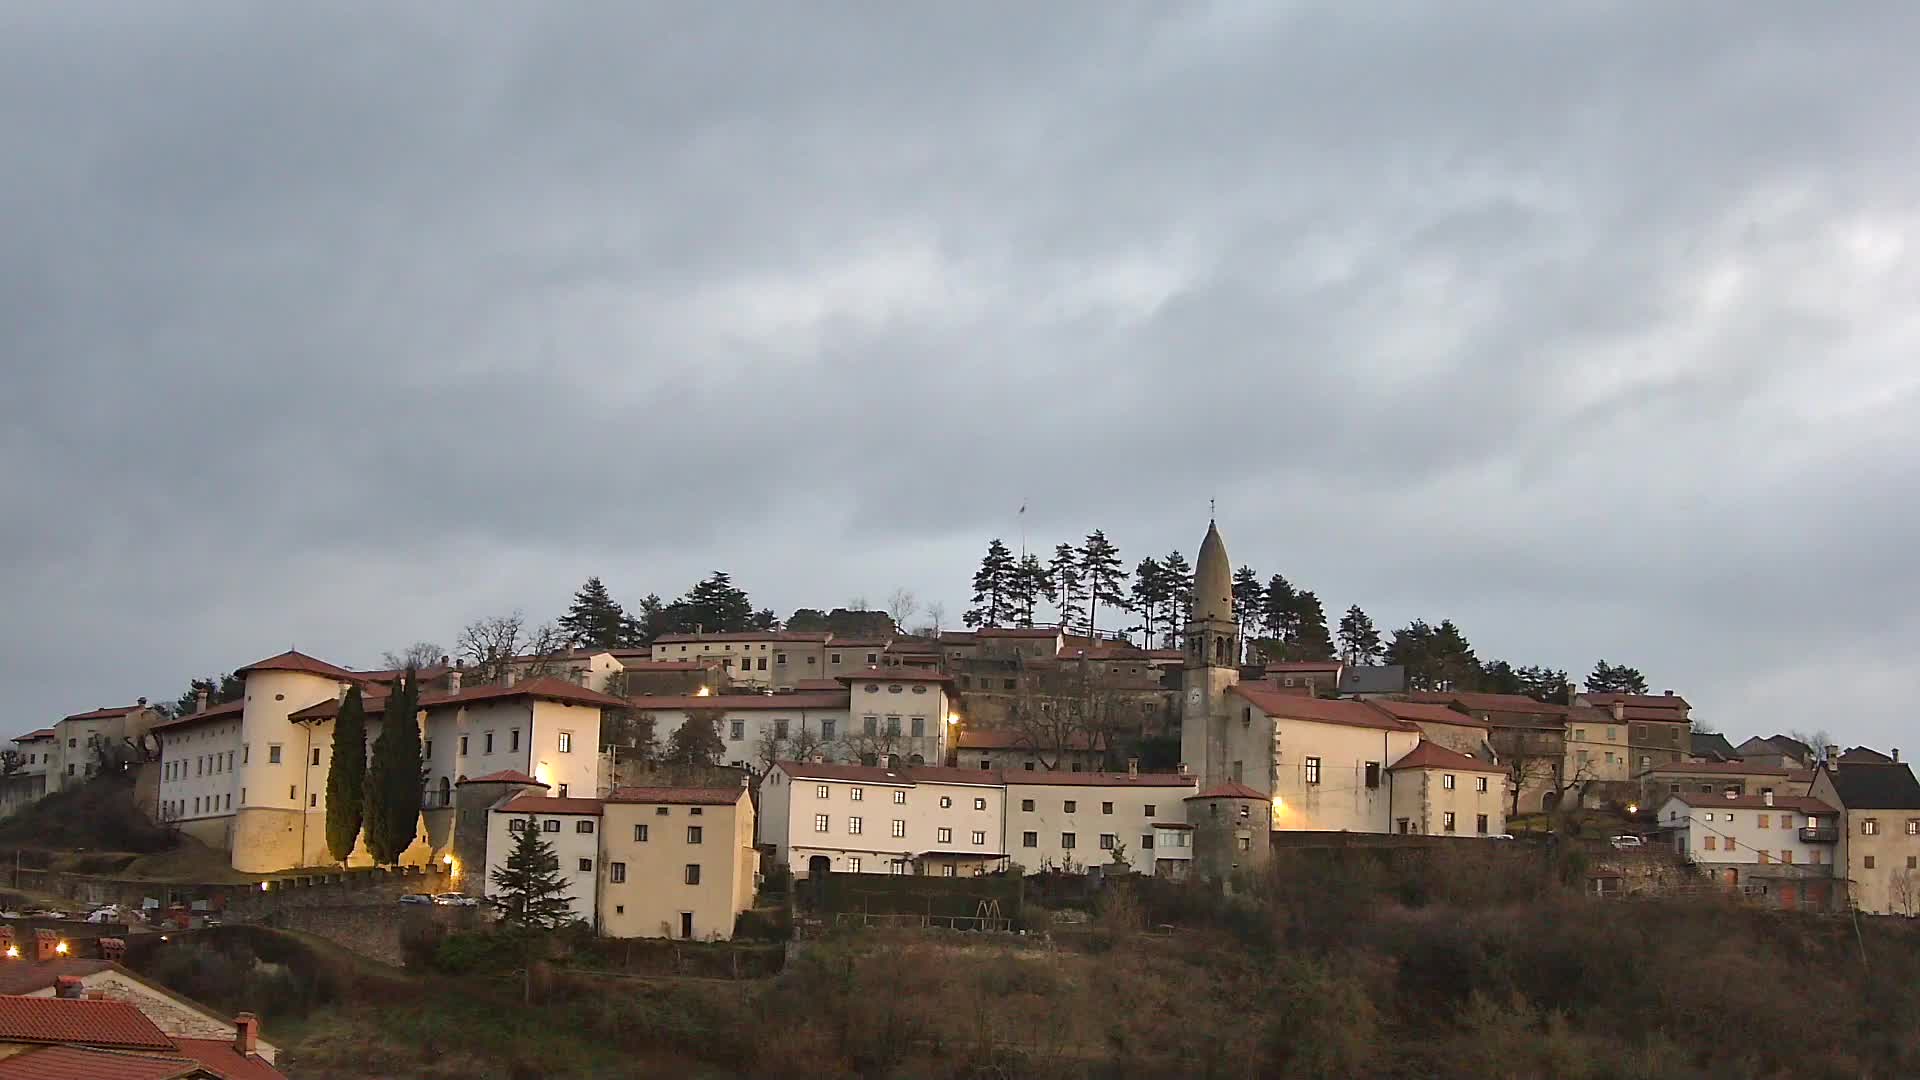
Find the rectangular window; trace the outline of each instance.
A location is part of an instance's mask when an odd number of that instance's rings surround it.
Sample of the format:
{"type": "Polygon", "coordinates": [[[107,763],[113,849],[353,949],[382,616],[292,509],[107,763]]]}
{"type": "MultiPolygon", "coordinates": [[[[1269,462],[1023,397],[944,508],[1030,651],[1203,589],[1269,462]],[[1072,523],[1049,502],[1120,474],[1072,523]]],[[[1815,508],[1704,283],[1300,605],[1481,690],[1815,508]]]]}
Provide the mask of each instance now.
{"type": "Polygon", "coordinates": [[[951,864],[946,864],[942,866],[942,877],[953,877],[957,876],[955,866],[951,864]]]}
{"type": "Polygon", "coordinates": [[[876,736],[878,733],[878,718],[875,716],[865,716],[863,719],[863,727],[864,733],[868,736],[876,736]]]}
{"type": "Polygon", "coordinates": [[[1102,813],[1106,815],[1111,815],[1113,812],[1113,803],[1109,801],[1102,803],[1102,813]]]}
{"type": "Polygon", "coordinates": [[[1113,850],[1116,842],[1116,838],[1114,834],[1108,834],[1102,833],[1099,838],[1099,845],[1101,850],[1113,850]]]}
{"type": "Polygon", "coordinates": [[[899,736],[901,733],[901,718],[898,716],[887,716],[887,734],[893,736],[899,736]]]}
{"type": "Polygon", "coordinates": [[[581,872],[590,872],[593,868],[593,863],[591,858],[578,858],[578,870],[581,872]]]}
{"type": "Polygon", "coordinates": [[[897,805],[905,804],[907,793],[903,790],[895,790],[892,794],[892,802],[897,805]]]}
{"type": "Polygon", "coordinates": [[[1479,793],[1486,793],[1489,789],[1489,781],[1486,776],[1476,777],[1476,791],[1479,793]]]}
{"type": "MultiPolygon", "coordinates": [[[[310,757],[310,765],[316,766],[320,764],[320,749],[316,747],[311,750],[310,757]]],[[[431,753],[430,748],[431,744],[430,741],[426,744],[429,748],[424,755],[430,757],[431,753]]]]}
{"type": "Polygon", "coordinates": [[[1304,779],[1306,784],[1315,785],[1320,784],[1320,771],[1321,759],[1317,757],[1305,757],[1304,762],[1304,779]]]}
{"type": "Polygon", "coordinates": [[[902,819],[893,819],[891,822],[891,836],[897,838],[905,837],[906,833],[906,822],[902,819]]]}
{"type": "Polygon", "coordinates": [[[543,822],[542,829],[543,832],[558,833],[560,830],[560,823],[558,819],[549,819],[543,822]]]}
{"type": "Polygon", "coordinates": [[[526,824],[524,820],[515,818],[509,820],[509,832],[519,832],[524,831],[526,824]]]}
{"type": "Polygon", "coordinates": [[[309,804],[310,808],[317,808],[317,793],[310,793],[310,800],[309,804]]]}
{"type": "Polygon", "coordinates": [[[925,734],[925,718],[921,716],[915,716],[911,718],[910,734],[914,737],[923,737],[925,734]]]}
{"type": "Polygon", "coordinates": [[[1486,834],[1488,831],[1488,815],[1479,813],[1476,817],[1476,831],[1480,834],[1486,834]]]}
{"type": "Polygon", "coordinates": [[[815,833],[823,833],[829,831],[829,816],[825,814],[818,814],[814,816],[815,833]]]}
{"type": "Polygon", "coordinates": [[[830,785],[821,784],[816,786],[816,798],[824,800],[830,797],[830,785]]]}
{"type": "Polygon", "coordinates": [[[1378,788],[1381,780],[1381,765],[1377,762],[1365,762],[1364,778],[1365,786],[1370,789],[1378,788]]]}
{"type": "Polygon", "coordinates": [[[571,732],[562,731],[558,733],[558,752],[565,753],[571,753],[571,732]]]}
{"type": "Polygon", "coordinates": [[[1022,846],[1026,848],[1037,848],[1037,832],[1031,831],[1027,831],[1022,833],[1022,846]]]}
{"type": "Polygon", "coordinates": [[[611,883],[624,883],[626,879],[626,864],[622,862],[610,862],[609,867],[609,879],[611,883]]]}
{"type": "Polygon", "coordinates": [[[520,749],[520,729],[515,728],[510,730],[510,743],[509,748],[510,752],[517,751],[520,749]]]}
{"type": "Polygon", "coordinates": [[[938,804],[940,808],[951,808],[952,804],[951,796],[939,796],[938,804]]]}
{"type": "Polygon", "coordinates": [[[835,738],[837,725],[837,721],[833,719],[824,719],[821,723],[821,734],[824,741],[830,742],[835,738]]]}
{"type": "Polygon", "coordinates": [[[1443,831],[1446,833],[1454,833],[1456,830],[1456,816],[1454,812],[1446,812],[1443,817],[1443,831]]]}
{"type": "Polygon", "coordinates": [[[942,844],[951,844],[952,830],[946,827],[942,827],[937,830],[936,842],[942,844]]]}
{"type": "Polygon", "coordinates": [[[745,724],[744,720],[738,719],[730,720],[730,732],[729,736],[731,740],[741,740],[745,738],[745,724]]]}
{"type": "Polygon", "coordinates": [[[1782,850],[1780,854],[1780,862],[1791,865],[1794,861],[1794,854],[1792,850],[1782,850]]]}
{"type": "Polygon", "coordinates": [[[1757,829],[1770,829],[1770,816],[1767,814],[1757,814],[1757,829]]]}
{"type": "Polygon", "coordinates": [[[767,670],[767,659],[764,657],[759,657],[757,665],[757,670],[763,671],[767,670]]]}
{"type": "Polygon", "coordinates": [[[269,751],[269,763],[276,764],[281,763],[282,759],[282,748],[280,744],[270,744],[269,751]]]}
{"type": "Polygon", "coordinates": [[[459,738],[458,749],[461,756],[468,755],[469,737],[462,734],[459,738]]]}
{"type": "Polygon", "coordinates": [[[1712,835],[1707,835],[1704,839],[1704,848],[1709,851],[1717,849],[1717,838],[1712,835]]]}
{"type": "Polygon", "coordinates": [[[849,790],[849,797],[850,801],[864,801],[863,788],[855,787],[849,790]]]}
{"type": "Polygon", "coordinates": [[[576,822],[576,834],[592,834],[594,831],[594,823],[590,820],[581,820],[576,822]]]}
{"type": "Polygon", "coordinates": [[[1149,851],[1154,849],[1154,838],[1152,834],[1143,834],[1141,840],[1141,849],[1149,851]]]}
{"type": "Polygon", "coordinates": [[[687,825],[686,843],[690,845],[697,845],[703,843],[703,827],[696,825],[687,825]]]}
{"type": "Polygon", "coordinates": [[[1456,786],[1456,778],[1454,774],[1443,774],[1443,790],[1454,790],[1456,786]]]}
{"type": "Polygon", "coordinates": [[[1144,809],[1144,816],[1151,818],[1156,816],[1156,804],[1145,804],[1144,809]]]}
{"type": "Polygon", "coordinates": [[[655,808],[655,816],[668,816],[670,812],[669,807],[663,806],[655,808]]]}
{"type": "Polygon", "coordinates": [[[976,830],[971,833],[971,841],[976,847],[983,846],[986,842],[986,835],[984,831],[976,830]]]}
{"type": "Polygon", "coordinates": [[[494,732],[490,731],[483,732],[483,754],[490,754],[494,752],[494,732]]]}
{"type": "Polygon", "coordinates": [[[1907,835],[1920,835],[1920,818],[1914,819],[1907,819],[1906,824],[1905,831],[1907,835]]]}
{"type": "Polygon", "coordinates": [[[786,719],[776,719],[775,724],[775,735],[778,740],[786,740],[789,736],[789,721],[786,719]]]}
{"type": "Polygon", "coordinates": [[[243,744],[242,751],[242,764],[247,764],[250,759],[250,744],[243,744]]]}
{"type": "Polygon", "coordinates": [[[836,652],[830,655],[830,663],[837,665],[842,663],[842,658],[841,654],[836,652]]]}
{"type": "Polygon", "coordinates": [[[987,808],[987,800],[982,797],[978,797],[973,800],[973,808],[977,811],[985,811],[987,808]]]}
{"type": "Polygon", "coordinates": [[[1064,812],[1069,813],[1073,813],[1077,812],[1077,800],[1064,800],[1064,812]]]}
{"type": "MultiPolygon", "coordinates": [[[[423,741],[423,759],[430,759],[432,755],[432,740],[428,739],[423,741]]],[[[314,750],[314,764],[318,765],[318,750],[314,750]]]]}
{"type": "Polygon", "coordinates": [[[1069,832],[1061,834],[1061,848],[1071,850],[1075,848],[1076,834],[1069,832]]]}
{"type": "Polygon", "coordinates": [[[646,823],[636,823],[633,828],[633,840],[636,842],[647,842],[649,838],[649,825],[646,823]]]}
{"type": "Polygon", "coordinates": [[[857,816],[852,816],[848,818],[848,831],[849,835],[860,835],[862,832],[863,821],[861,817],[857,816]]]}
{"type": "Polygon", "coordinates": [[[690,885],[699,885],[701,881],[701,877],[700,872],[701,868],[699,864],[689,864],[685,865],[684,880],[685,884],[690,885]]]}
{"type": "Polygon", "coordinates": [[[776,652],[774,655],[776,665],[783,666],[787,664],[787,654],[783,652],[776,652]]]}
{"type": "Polygon", "coordinates": [[[1877,819],[1870,818],[1862,819],[1861,826],[1861,834],[1869,836],[1878,835],[1878,824],[1877,819]]]}

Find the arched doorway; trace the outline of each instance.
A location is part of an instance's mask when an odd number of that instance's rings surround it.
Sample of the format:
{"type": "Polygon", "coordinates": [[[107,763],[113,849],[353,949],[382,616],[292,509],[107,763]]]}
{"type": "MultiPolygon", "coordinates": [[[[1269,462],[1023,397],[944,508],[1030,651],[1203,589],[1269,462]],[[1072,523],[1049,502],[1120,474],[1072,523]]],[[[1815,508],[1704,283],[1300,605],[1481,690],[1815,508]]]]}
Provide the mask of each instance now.
{"type": "Polygon", "coordinates": [[[831,872],[831,859],[823,855],[815,855],[810,858],[808,864],[809,876],[818,876],[827,874],[831,872]]]}
{"type": "Polygon", "coordinates": [[[439,782],[439,806],[446,807],[451,805],[451,783],[449,778],[443,775],[439,782]]]}
{"type": "Polygon", "coordinates": [[[921,766],[925,764],[924,756],[918,753],[910,755],[909,763],[914,766],[921,766]]]}

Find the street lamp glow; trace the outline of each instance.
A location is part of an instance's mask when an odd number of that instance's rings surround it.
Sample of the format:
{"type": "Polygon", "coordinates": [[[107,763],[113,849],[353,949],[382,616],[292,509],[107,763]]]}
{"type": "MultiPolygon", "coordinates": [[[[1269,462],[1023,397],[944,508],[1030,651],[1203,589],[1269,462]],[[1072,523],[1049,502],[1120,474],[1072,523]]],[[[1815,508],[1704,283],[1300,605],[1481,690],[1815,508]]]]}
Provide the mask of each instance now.
{"type": "Polygon", "coordinates": [[[20,955],[20,951],[18,945],[9,945],[4,952],[7,959],[17,959],[20,955]]]}
{"type": "Polygon", "coordinates": [[[64,940],[60,940],[55,947],[55,952],[60,955],[64,956],[69,953],[69,943],[64,940]]]}

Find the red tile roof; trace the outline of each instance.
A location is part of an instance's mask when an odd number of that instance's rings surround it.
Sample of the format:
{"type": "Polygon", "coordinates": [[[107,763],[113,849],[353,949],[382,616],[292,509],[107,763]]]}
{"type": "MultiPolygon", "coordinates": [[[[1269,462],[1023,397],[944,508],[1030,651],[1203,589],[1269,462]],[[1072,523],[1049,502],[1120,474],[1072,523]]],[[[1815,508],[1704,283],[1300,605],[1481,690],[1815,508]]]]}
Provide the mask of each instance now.
{"type": "Polygon", "coordinates": [[[1126,773],[1053,771],[1039,770],[1006,770],[1003,775],[1006,785],[1130,787],[1197,787],[1198,778],[1191,774],[1165,773],[1142,773],[1132,776],[1126,773]]]}
{"type": "Polygon", "coordinates": [[[225,1080],[286,1080],[285,1075],[256,1054],[242,1056],[231,1040],[204,1039],[176,1037],[174,1041],[179,1053],[193,1060],[225,1080]]]}
{"type": "Polygon", "coordinates": [[[700,710],[742,711],[764,710],[787,711],[806,709],[848,709],[849,695],[845,690],[828,693],[742,694],[700,696],[641,696],[630,699],[626,704],[638,711],[677,711],[700,710]]]}
{"type": "Polygon", "coordinates": [[[1265,665],[1264,671],[1268,673],[1318,673],[1322,672],[1337,673],[1342,666],[1339,661],[1292,661],[1288,662],[1270,662],[1265,665]]]}
{"type": "Polygon", "coordinates": [[[1569,711],[1569,706],[1546,703],[1521,695],[1450,691],[1417,691],[1409,694],[1409,699],[1418,703],[1457,704],[1466,709],[1487,712],[1532,715],[1562,719],[1569,711]]]}
{"type": "Polygon", "coordinates": [[[1240,683],[1230,687],[1229,692],[1243,698],[1270,716],[1292,719],[1401,732],[1419,732],[1416,726],[1376,709],[1361,701],[1337,699],[1325,699],[1286,693],[1266,685],[1240,683]]]}
{"type": "MultiPolygon", "coordinates": [[[[114,1050],[97,1050],[79,1046],[55,1045],[0,1060],[0,1080],[164,1080],[201,1075],[201,1064],[186,1057],[114,1050]]],[[[273,1072],[264,1075],[281,1079],[281,1074],[273,1072]]]]}
{"type": "Polygon", "coordinates": [[[552,797],[530,794],[521,794],[493,808],[493,813],[530,814],[600,815],[602,811],[602,801],[597,799],[552,797]]]}
{"type": "Polygon", "coordinates": [[[1686,710],[1691,708],[1685,698],[1676,695],[1664,694],[1656,695],[1648,694],[1644,695],[1634,694],[1604,692],[1602,693],[1587,693],[1580,696],[1595,706],[1609,706],[1617,702],[1630,707],[1640,707],[1667,710],[1686,710]]]}
{"type": "Polygon", "coordinates": [[[1490,730],[1491,725],[1483,721],[1438,704],[1402,701],[1391,699],[1368,699],[1366,705],[1382,710],[1399,719],[1410,722],[1421,721],[1490,730]]]}
{"type": "Polygon", "coordinates": [[[1667,798],[1681,801],[1689,806],[1704,809],[1717,808],[1760,810],[1774,809],[1789,810],[1812,814],[1837,814],[1837,809],[1817,799],[1803,796],[1774,796],[1771,806],[1766,801],[1765,796],[1757,794],[1729,798],[1719,793],[1674,793],[1667,798]]]}
{"type": "Polygon", "coordinates": [[[525,697],[571,704],[619,708],[627,707],[627,700],[586,688],[553,676],[542,676],[506,686],[489,685],[463,689],[457,692],[423,694],[419,702],[423,709],[525,697]]]}
{"type": "Polygon", "coordinates": [[[0,1042],[29,1043],[69,1043],[101,1047],[128,1049],[173,1050],[173,1042],[136,1007],[125,1001],[7,996],[0,996],[0,1042]]]}
{"type": "Polygon", "coordinates": [[[952,677],[942,672],[908,667],[889,667],[885,668],[869,667],[858,672],[836,676],[837,681],[850,683],[855,680],[907,682],[911,681],[928,682],[953,682],[952,677]]]}
{"type": "Polygon", "coordinates": [[[67,957],[41,963],[0,963],[0,995],[26,995],[53,987],[61,976],[85,977],[102,971],[114,969],[116,965],[107,960],[67,957]]]}
{"type": "Polygon", "coordinates": [[[997,637],[1042,639],[1060,637],[1061,633],[1058,629],[1048,628],[989,627],[980,629],[974,632],[975,638],[997,637]]]}
{"type": "Polygon", "coordinates": [[[629,659],[617,652],[616,657],[620,658],[623,670],[638,673],[685,671],[704,671],[720,666],[718,661],[705,662],[692,660],[665,660],[629,659]]]}
{"type": "Polygon", "coordinates": [[[101,708],[64,717],[63,721],[80,721],[119,718],[138,711],[146,707],[142,705],[131,705],[120,707],[101,708]]]}
{"type": "Polygon", "coordinates": [[[154,725],[153,730],[181,728],[204,722],[237,717],[244,713],[244,699],[209,706],[206,710],[154,725]]]}
{"type": "Polygon", "coordinates": [[[347,681],[355,681],[363,677],[348,670],[293,650],[285,652],[236,669],[234,674],[238,676],[257,671],[283,671],[307,673],[347,681]]]}
{"type": "Polygon", "coordinates": [[[525,773],[515,770],[503,770],[481,776],[461,779],[458,783],[503,783],[536,784],[542,787],[550,786],[525,773]]]}
{"type": "MultiPolygon", "coordinates": [[[[813,678],[795,680],[788,692],[828,692],[837,694],[845,692],[838,678],[813,678]]],[[[782,692],[776,689],[776,693],[782,692]]]]}
{"type": "Polygon", "coordinates": [[[21,742],[53,738],[56,732],[51,728],[42,728],[14,738],[13,742],[21,742]]]}
{"type": "Polygon", "coordinates": [[[1219,798],[1249,799],[1265,801],[1267,796],[1243,784],[1229,781],[1210,786],[1192,796],[1188,796],[1184,801],[1219,798]]]}
{"type": "Polygon", "coordinates": [[[1002,786],[1003,780],[999,771],[925,766],[903,766],[898,769],[850,764],[780,761],[775,764],[794,779],[834,780],[908,786],[920,783],[941,783],[977,786],[1002,786]]]}
{"type": "Polygon", "coordinates": [[[774,642],[826,642],[831,635],[824,632],[761,631],[691,634],[667,634],[654,639],[654,644],[691,644],[701,642],[721,641],[774,642]]]}
{"type": "Polygon", "coordinates": [[[742,787],[617,787],[605,801],[620,803],[705,805],[728,806],[737,804],[746,789],[742,787]]]}
{"type": "Polygon", "coordinates": [[[1460,771],[1504,774],[1506,770],[1502,767],[1478,760],[1430,741],[1422,740],[1414,749],[1389,766],[1390,770],[1425,768],[1449,769],[1460,771]]]}

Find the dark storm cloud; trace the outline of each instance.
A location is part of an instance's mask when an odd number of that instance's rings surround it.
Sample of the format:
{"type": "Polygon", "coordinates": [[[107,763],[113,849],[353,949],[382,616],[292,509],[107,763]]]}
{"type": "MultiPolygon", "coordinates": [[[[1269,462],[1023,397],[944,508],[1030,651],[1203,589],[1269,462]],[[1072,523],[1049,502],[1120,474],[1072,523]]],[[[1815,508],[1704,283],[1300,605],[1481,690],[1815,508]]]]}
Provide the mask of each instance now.
{"type": "Polygon", "coordinates": [[[1236,559],[1316,588],[1332,612],[1358,601],[1383,624],[1453,616],[1487,655],[1586,670],[1598,656],[1636,663],[1729,729],[1823,726],[1859,740],[1898,740],[1901,660],[1920,640],[1913,579],[1915,435],[1914,95],[1904,53],[1920,17],[1904,4],[1831,15],[1797,6],[1437,5],[1423,13],[1356,5],[872,7],[409,6],[266,13],[242,4],[103,11],[21,4],[0,11],[0,325],[5,327],[0,423],[0,709],[20,729],[297,645],[347,664],[514,605],[547,617],[586,573],[601,573],[624,597],[673,592],[720,566],[780,611],[912,588],[956,616],[985,538],[1026,534],[1037,549],[1103,527],[1129,558],[1196,544],[1212,497],[1236,559]]]}

